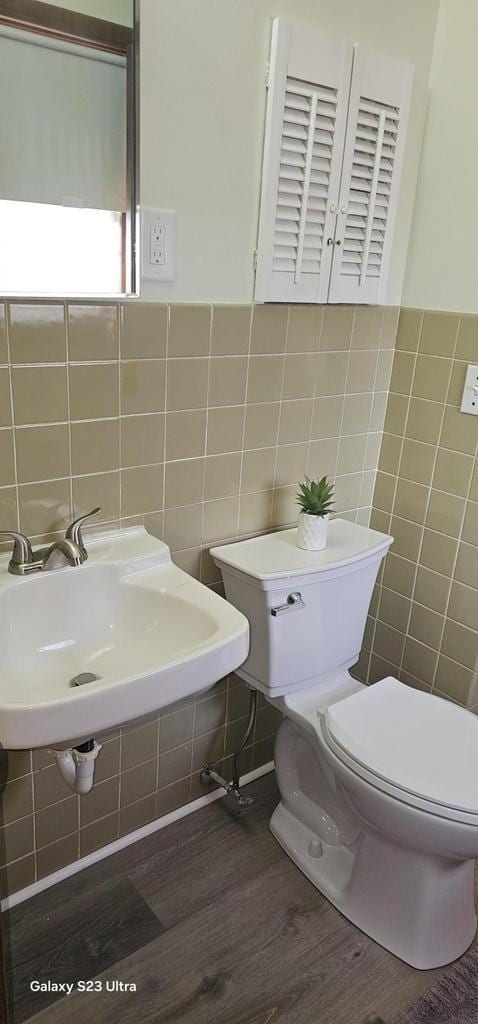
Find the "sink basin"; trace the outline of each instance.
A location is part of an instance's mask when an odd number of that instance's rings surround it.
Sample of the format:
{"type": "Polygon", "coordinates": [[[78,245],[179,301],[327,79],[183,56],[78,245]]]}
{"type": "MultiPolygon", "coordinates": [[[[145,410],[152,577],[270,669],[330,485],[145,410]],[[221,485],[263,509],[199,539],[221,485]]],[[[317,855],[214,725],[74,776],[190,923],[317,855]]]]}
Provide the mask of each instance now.
{"type": "Polygon", "coordinates": [[[242,663],[248,654],[249,630],[246,618],[228,603],[172,563],[168,547],[140,527],[88,537],[89,561],[77,568],[68,567],[20,579],[7,574],[8,557],[0,556],[0,744],[8,750],[75,743],[206,689],[242,663]],[[78,687],[72,681],[82,672],[99,677],[78,687]]]}

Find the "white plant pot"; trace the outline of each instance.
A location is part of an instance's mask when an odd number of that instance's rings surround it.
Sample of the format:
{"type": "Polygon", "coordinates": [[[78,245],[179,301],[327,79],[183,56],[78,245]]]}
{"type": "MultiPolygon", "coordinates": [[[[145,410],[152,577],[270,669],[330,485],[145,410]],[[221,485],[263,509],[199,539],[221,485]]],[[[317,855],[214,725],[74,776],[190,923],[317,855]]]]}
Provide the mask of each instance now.
{"type": "Polygon", "coordinates": [[[300,513],[298,523],[296,545],[300,548],[306,550],[319,551],[324,549],[327,544],[328,525],[330,518],[330,514],[322,517],[305,513],[300,513]]]}

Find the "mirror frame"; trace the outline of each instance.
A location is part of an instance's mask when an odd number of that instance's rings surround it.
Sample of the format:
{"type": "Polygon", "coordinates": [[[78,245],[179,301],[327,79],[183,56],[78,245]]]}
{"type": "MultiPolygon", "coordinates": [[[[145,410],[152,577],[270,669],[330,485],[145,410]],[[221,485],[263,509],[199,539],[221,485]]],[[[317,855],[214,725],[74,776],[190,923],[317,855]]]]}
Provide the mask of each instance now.
{"type": "Polygon", "coordinates": [[[139,38],[139,23],[136,0],[133,0],[133,24],[132,28],[36,0],[0,0],[0,24],[58,38],[77,44],[122,55],[126,60],[126,166],[127,206],[124,222],[124,258],[122,270],[122,290],[117,297],[136,295],[139,278],[137,264],[137,235],[138,231],[137,196],[139,178],[138,157],[139,146],[137,138],[139,99],[137,65],[139,38]]]}

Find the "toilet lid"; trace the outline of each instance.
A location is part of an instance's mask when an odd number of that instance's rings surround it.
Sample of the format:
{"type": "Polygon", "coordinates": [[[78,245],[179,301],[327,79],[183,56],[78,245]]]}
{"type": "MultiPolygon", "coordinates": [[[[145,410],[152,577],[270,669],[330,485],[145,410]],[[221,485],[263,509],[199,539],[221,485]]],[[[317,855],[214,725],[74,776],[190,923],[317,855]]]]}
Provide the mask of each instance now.
{"type": "Polygon", "coordinates": [[[478,815],[478,718],[468,711],[443,699],[414,689],[389,677],[329,706],[325,715],[327,730],[334,741],[351,758],[379,779],[417,797],[455,810],[478,815]]]}

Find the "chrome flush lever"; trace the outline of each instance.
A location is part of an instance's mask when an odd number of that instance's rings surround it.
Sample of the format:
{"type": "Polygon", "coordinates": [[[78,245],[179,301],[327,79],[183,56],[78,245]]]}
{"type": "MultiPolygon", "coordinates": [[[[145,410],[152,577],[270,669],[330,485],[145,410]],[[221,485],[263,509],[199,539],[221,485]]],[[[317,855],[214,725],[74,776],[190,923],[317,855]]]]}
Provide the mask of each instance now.
{"type": "Polygon", "coordinates": [[[274,617],[293,611],[305,608],[305,603],[303,600],[300,592],[293,592],[288,595],[286,603],[280,606],[271,608],[270,613],[274,617]]]}

